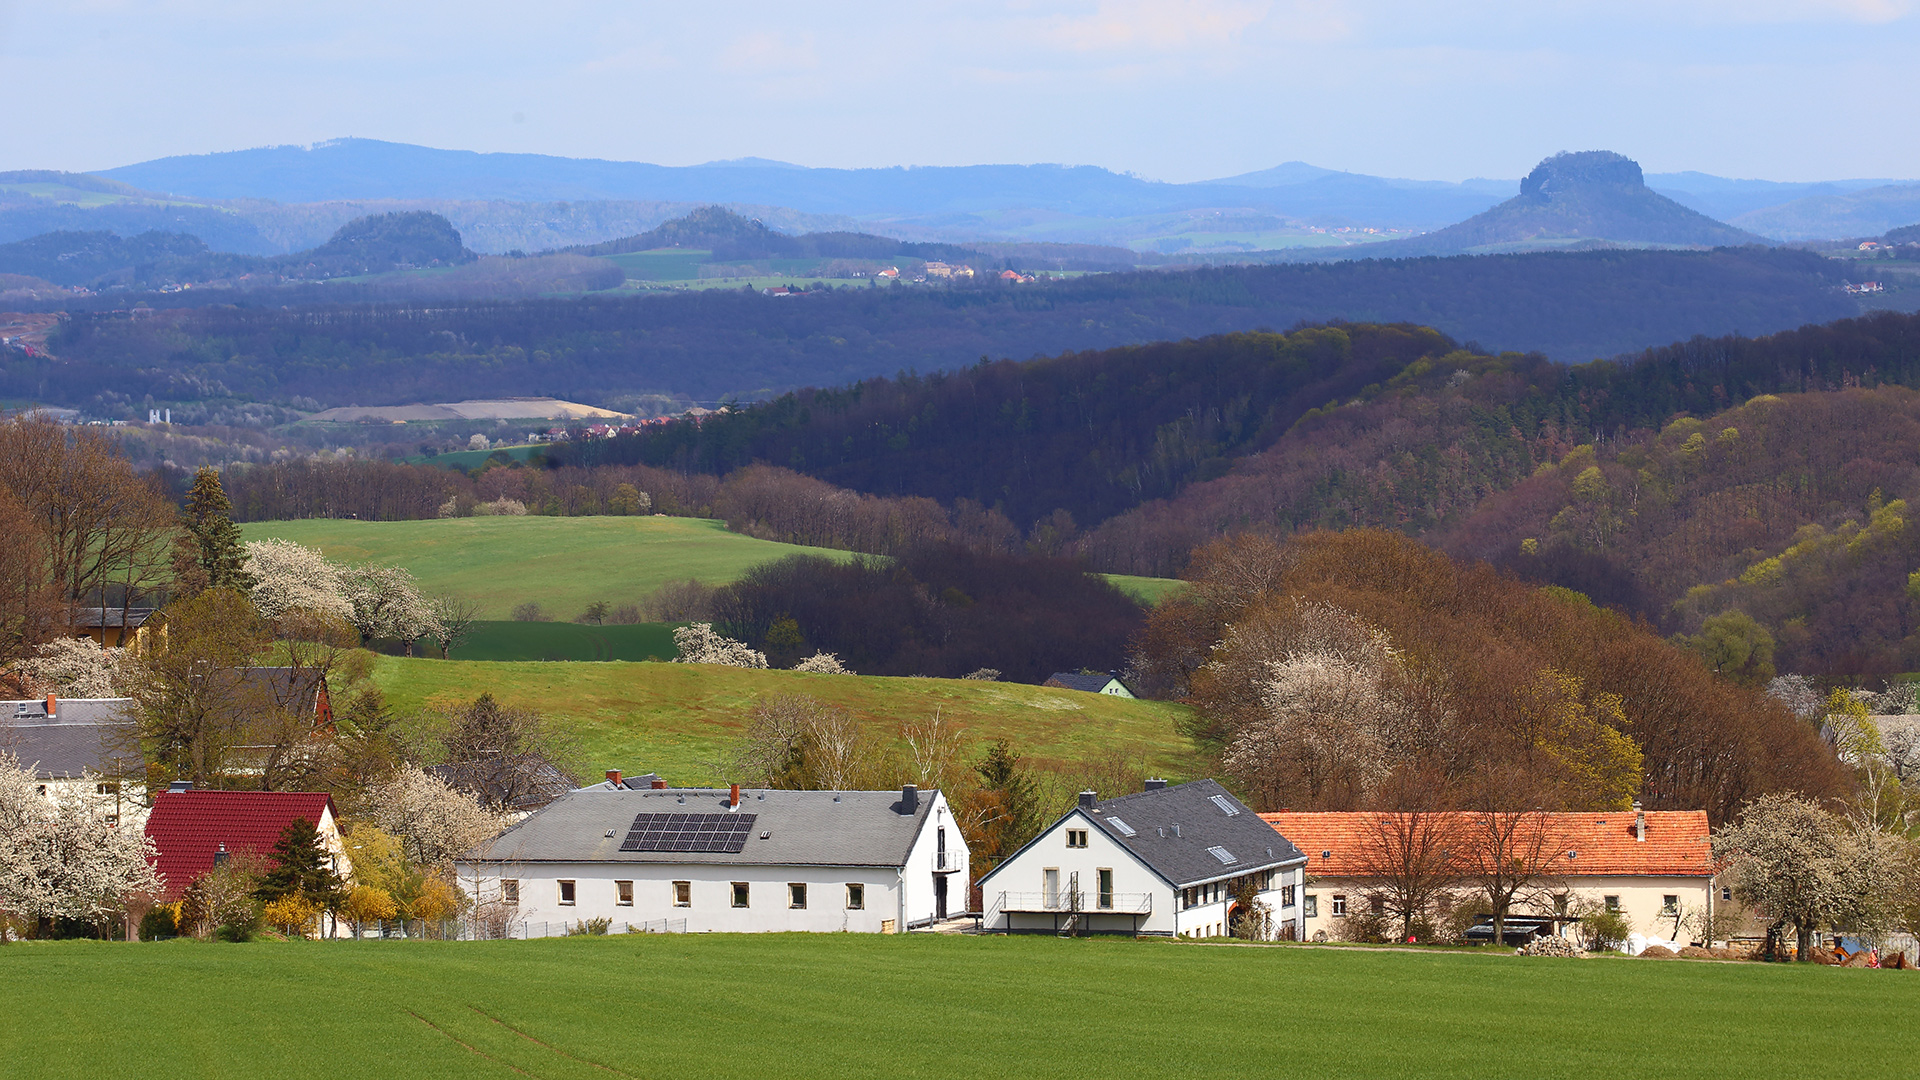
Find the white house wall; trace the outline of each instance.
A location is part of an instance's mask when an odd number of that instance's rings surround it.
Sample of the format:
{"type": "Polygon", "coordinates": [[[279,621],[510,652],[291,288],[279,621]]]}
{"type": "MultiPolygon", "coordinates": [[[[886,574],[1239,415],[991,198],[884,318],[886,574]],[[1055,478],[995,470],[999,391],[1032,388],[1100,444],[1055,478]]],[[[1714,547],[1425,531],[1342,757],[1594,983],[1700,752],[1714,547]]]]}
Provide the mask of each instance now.
{"type": "Polygon", "coordinates": [[[904,927],[924,925],[937,917],[936,878],[943,876],[947,879],[947,916],[954,917],[969,911],[970,854],[943,794],[936,792],[929,795],[934,801],[931,812],[907,855],[901,876],[905,888],[899,895],[897,916],[904,927]],[[943,830],[945,836],[946,866],[940,866],[940,837],[943,830]]]}
{"type": "MultiPolygon", "coordinates": [[[[1051,931],[1064,920],[1064,913],[1006,911],[1002,897],[1042,895],[1047,868],[1058,869],[1060,894],[1065,895],[1073,874],[1078,873],[1084,919],[1077,928],[1086,931],[1130,931],[1157,936],[1213,936],[1227,933],[1230,882],[1247,871],[1230,871],[1207,885],[1210,898],[1192,907],[1181,907],[1181,894],[1079,810],[1059,820],[1024,849],[995,869],[983,883],[982,903],[986,916],[984,928],[994,932],[1051,931]],[[1099,869],[1114,871],[1115,912],[1097,909],[1099,869]],[[1152,895],[1152,912],[1137,919],[1123,911],[1139,893],[1152,895]],[[1088,847],[1067,848],[1067,831],[1086,829],[1088,847]]],[[[1274,871],[1273,888],[1257,898],[1271,910],[1273,930],[1277,935],[1287,919],[1298,919],[1298,905],[1286,909],[1280,904],[1284,885],[1299,885],[1300,867],[1274,871]]]]}
{"type": "MultiPolygon", "coordinates": [[[[601,918],[627,924],[685,920],[687,932],[880,932],[897,922],[901,903],[899,871],[893,868],[847,868],[593,862],[589,863],[484,867],[476,881],[473,865],[461,867],[462,888],[479,901],[498,901],[501,879],[517,880],[519,897],[514,923],[560,925],[601,918]],[[796,909],[789,906],[789,884],[807,884],[807,908],[796,909]],[[864,906],[857,910],[846,907],[848,883],[864,885],[864,906]],[[618,904],[616,881],[633,881],[633,905],[618,904]],[[734,908],[732,882],[748,883],[748,907],[734,908]],[[690,882],[690,905],[675,905],[673,882],[690,882]],[[561,904],[560,881],[575,882],[575,903],[561,904]]],[[[931,902],[931,885],[921,891],[931,902]]]]}
{"type": "MultiPolygon", "coordinates": [[[[1618,897],[1619,908],[1632,929],[1646,935],[1685,942],[1701,938],[1693,924],[1697,914],[1712,904],[1717,909],[1721,902],[1710,877],[1698,876],[1596,875],[1562,879],[1554,883],[1574,896],[1600,906],[1608,896],[1618,897]],[[1666,897],[1675,897],[1680,923],[1677,935],[1675,915],[1667,912],[1666,897]]],[[[1359,913],[1366,903],[1365,888],[1353,879],[1319,877],[1307,894],[1316,897],[1317,914],[1305,922],[1307,938],[1322,930],[1331,938],[1340,939],[1344,918],[1333,916],[1333,898],[1344,895],[1350,913],[1359,913]]],[[[1522,902],[1513,909],[1515,914],[1553,914],[1550,909],[1522,902]]]]}

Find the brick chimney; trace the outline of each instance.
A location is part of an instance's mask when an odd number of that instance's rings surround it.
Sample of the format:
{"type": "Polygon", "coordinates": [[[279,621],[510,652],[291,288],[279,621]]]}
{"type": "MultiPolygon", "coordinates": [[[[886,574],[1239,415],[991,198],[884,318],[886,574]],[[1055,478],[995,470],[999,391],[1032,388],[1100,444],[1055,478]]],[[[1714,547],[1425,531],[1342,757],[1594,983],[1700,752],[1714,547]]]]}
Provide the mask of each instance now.
{"type": "Polygon", "coordinates": [[[49,718],[53,718],[56,714],[57,704],[56,694],[49,692],[46,699],[46,714],[49,718]]]}
{"type": "Polygon", "coordinates": [[[651,782],[650,787],[653,790],[666,790],[668,786],[664,779],[656,778],[651,782]]]}
{"type": "Polygon", "coordinates": [[[1632,805],[1635,815],[1635,834],[1637,842],[1644,842],[1646,838],[1646,817],[1641,802],[1635,801],[1632,805]]]}
{"type": "Polygon", "coordinates": [[[613,788],[620,788],[622,785],[622,774],[620,770],[616,769],[612,769],[605,772],[605,779],[613,788]]]}
{"type": "Polygon", "coordinates": [[[730,784],[730,791],[728,805],[730,809],[737,809],[740,804],[740,786],[736,783],[730,784]]]}

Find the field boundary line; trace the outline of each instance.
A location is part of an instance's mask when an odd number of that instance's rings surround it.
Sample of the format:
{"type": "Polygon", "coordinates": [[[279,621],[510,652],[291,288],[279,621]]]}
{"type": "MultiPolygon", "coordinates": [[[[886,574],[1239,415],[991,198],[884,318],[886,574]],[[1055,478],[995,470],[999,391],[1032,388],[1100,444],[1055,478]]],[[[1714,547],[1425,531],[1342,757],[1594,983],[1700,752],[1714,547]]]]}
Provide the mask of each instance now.
{"type": "Polygon", "coordinates": [[[504,1028],[517,1036],[544,1048],[558,1055],[631,1080],[640,1080],[634,1075],[596,1061],[579,1057],[517,1028],[469,1003],[468,1008],[489,1021],[504,1028]]]}
{"type": "Polygon", "coordinates": [[[420,1022],[476,1055],[496,1064],[509,1069],[524,1076],[532,1077],[536,1080],[543,1080],[538,1075],[495,1057],[464,1041],[418,1013],[408,1008],[406,1012],[420,1022]]]}

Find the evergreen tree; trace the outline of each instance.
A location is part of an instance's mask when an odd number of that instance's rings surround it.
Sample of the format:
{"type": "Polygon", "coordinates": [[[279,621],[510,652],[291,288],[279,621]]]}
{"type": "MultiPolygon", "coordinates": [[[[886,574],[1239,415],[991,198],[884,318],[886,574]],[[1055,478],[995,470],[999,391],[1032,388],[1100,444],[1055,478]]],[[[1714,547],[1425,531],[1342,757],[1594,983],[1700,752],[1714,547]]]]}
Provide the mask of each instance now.
{"type": "Polygon", "coordinates": [[[286,826],[270,853],[275,865],[263,878],[255,893],[256,898],[266,902],[299,895],[326,908],[336,906],[345,895],[345,884],[332,867],[329,854],[323,849],[316,825],[303,818],[297,818],[286,826]]]}
{"type": "Polygon", "coordinates": [[[254,583],[244,569],[245,555],[238,528],[231,519],[231,504],[222,487],[218,471],[204,466],[197,472],[185,505],[185,524],[191,546],[186,552],[191,558],[192,566],[184,568],[193,580],[189,591],[222,587],[246,594],[254,583]]]}

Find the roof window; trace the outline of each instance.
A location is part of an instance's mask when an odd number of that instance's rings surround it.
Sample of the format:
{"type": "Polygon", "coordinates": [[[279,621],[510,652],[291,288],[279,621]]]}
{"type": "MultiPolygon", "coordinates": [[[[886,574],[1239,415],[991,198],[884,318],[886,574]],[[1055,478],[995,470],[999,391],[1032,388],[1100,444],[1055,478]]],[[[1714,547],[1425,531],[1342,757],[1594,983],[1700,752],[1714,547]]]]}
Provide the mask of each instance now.
{"type": "Polygon", "coordinates": [[[1228,850],[1220,846],[1214,846],[1207,849],[1209,853],[1224,865],[1230,865],[1238,861],[1228,850]]]}
{"type": "Polygon", "coordinates": [[[1209,799],[1228,816],[1236,816],[1241,810],[1236,806],[1225,795],[1213,795],[1209,799]]]}
{"type": "Polygon", "coordinates": [[[1107,819],[1113,827],[1125,837],[1132,837],[1136,835],[1136,830],[1121,818],[1109,816],[1107,819]]]}

